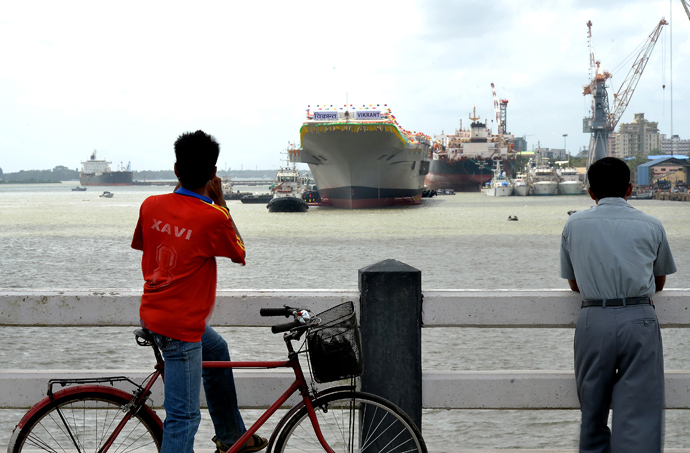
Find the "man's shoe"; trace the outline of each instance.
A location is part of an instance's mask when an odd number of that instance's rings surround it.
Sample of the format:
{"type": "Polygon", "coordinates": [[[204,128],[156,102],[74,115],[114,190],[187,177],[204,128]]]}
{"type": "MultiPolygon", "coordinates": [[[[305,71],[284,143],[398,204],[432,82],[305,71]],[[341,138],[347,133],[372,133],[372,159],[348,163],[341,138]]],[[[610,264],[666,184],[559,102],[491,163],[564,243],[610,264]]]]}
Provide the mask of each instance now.
{"type": "MultiPolygon", "coordinates": [[[[238,453],[248,453],[260,451],[268,445],[268,440],[259,436],[255,434],[252,437],[253,441],[253,445],[249,446],[245,445],[244,447],[240,449],[238,453]]],[[[216,445],[217,449],[216,449],[215,453],[225,453],[232,448],[219,441],[215,435],[212,440],[216,445]]]]}

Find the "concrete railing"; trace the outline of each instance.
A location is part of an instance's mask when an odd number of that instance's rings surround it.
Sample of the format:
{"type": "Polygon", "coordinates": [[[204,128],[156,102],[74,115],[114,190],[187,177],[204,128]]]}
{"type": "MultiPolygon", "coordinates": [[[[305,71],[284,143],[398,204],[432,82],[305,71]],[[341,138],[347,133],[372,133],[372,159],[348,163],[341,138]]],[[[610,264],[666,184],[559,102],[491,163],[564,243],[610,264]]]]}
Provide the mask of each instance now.
{"type": "MultiPolygon", "coordinates": [[[[573,371],[461,371],[457,372],[422,372],[422,407],[453,409],[578,409],[573,371]]],[[[446,327],[574,327],[579,310],[579,297],[572,292],[555,290],[521,291],[432,290],[423,292],[422,322],[423,328],[446,327]]],[[[0,290],[0,329],[4,326],[137,326],[140,291],[33,291],[0,290]]],[[[259,308],[287,305],[308,307],[317,312],[347,300],[359,301],[360,293],[355,291],[296,290],[227,290],[218,292],[216,309],[213,318],[214,326],[270,326],[276,319],[257,317],[259,308]]],[[[48,378],[125,375],[142,379],[149,370],[35,370],[0,370],[0,408],[26,408],[43,398],[48,378]]],[[[289,371],[248,370],[235,372],[238,389],[245,407],[263,407],[272,402],[277,389],[286,388],[292,376],[289,371]]],[[[690,327],[690,289],[667,289],[654,298],[661,327],[690,327]]],[[[666,370],[666,407],[672,409],[690,409],[690,370],[666,370]]],[[[153,401],[163,401],[159,389],[153,401]]]]}

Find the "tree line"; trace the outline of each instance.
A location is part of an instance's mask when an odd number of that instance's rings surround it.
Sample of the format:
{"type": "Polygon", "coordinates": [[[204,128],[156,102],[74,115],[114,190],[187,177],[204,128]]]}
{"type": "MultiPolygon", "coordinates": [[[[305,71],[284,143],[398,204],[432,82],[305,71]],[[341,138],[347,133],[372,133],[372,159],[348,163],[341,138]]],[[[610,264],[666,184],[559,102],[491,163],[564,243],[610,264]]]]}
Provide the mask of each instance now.
{"type": "MultiPolygon", "coordinates": [[[[79,171],[70,169],[64,166],[57,166],[52,169],[46,170],[22,170],[18,172],[4,173],[0,167],[0,183],[57,183],[63,181],[75,181],[79,180],[79,171]]],[[[276,169],[269,170],[218,170],[218,176],[222,177],[256,179],[271,179],[275,177],[276,169]]],[[[173,170],[145,170],[141,171],[133,171],[133,179],[139,181],[166,180],[174,180],[176,177],[173,170]]]]}

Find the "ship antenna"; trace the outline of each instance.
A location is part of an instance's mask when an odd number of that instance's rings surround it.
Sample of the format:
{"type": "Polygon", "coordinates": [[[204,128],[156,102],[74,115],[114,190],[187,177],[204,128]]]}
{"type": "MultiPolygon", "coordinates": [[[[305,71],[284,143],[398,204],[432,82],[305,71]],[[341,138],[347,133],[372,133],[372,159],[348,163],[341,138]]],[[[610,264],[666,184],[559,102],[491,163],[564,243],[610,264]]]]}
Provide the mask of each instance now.
{"type": "Polygon", "coordinates": [[[474,122],[473,123],[477,121],[480,117],[476,115],[476,106],[474,106],[473,109],[473,114],[468,118],[470,119],[474,122]]]}

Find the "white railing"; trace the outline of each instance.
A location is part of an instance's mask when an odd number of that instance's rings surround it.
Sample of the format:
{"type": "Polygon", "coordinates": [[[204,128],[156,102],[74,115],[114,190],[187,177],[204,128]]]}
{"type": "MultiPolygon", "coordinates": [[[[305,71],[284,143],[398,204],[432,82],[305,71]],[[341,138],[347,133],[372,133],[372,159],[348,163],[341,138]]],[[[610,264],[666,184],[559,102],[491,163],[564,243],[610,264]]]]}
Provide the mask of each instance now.
{"type": "MultiPolygon", "coordinates": [[[[422,408],[469,409],[578,409],[573,371],[562,371],[495,371],[423,372],[422,408]]],[[[434,290],[423,292],[422,320],[424,328],[445,327],[534,327],[553,328],[574,327],[580,307],[579,297],[574,293],[560,290],[516,291],[434,290]]],[[[66,291],[0,290],[0,329],[5,326],[137,326],[140,291],[66,291]]],[[[270,326],[276,319],[256,317],[259,307],[308,306],[317,312],[347,300],[359,301],[359,292],[353,291],[304,290],[219,290],[213,320],[214,326],[270,326]]],[[[0,370],[0,408],[25,408],[43,398],[48,378],[125,375],[141,379],[149,370],[0,370]]],[[[273,401],[271,389],[286,388],[292,372],[235,371],[238,390],[244,407],[265,407],[273,401]]],[[[661,327],[690,327],[690,289],[668,289],[654,297],[661,327]]],[[[670,409],[690,409],[690,370],[666,370],[666,407],[670,409]]],[[[154,401],[162,401],[160,394],[154,401]]]]}

